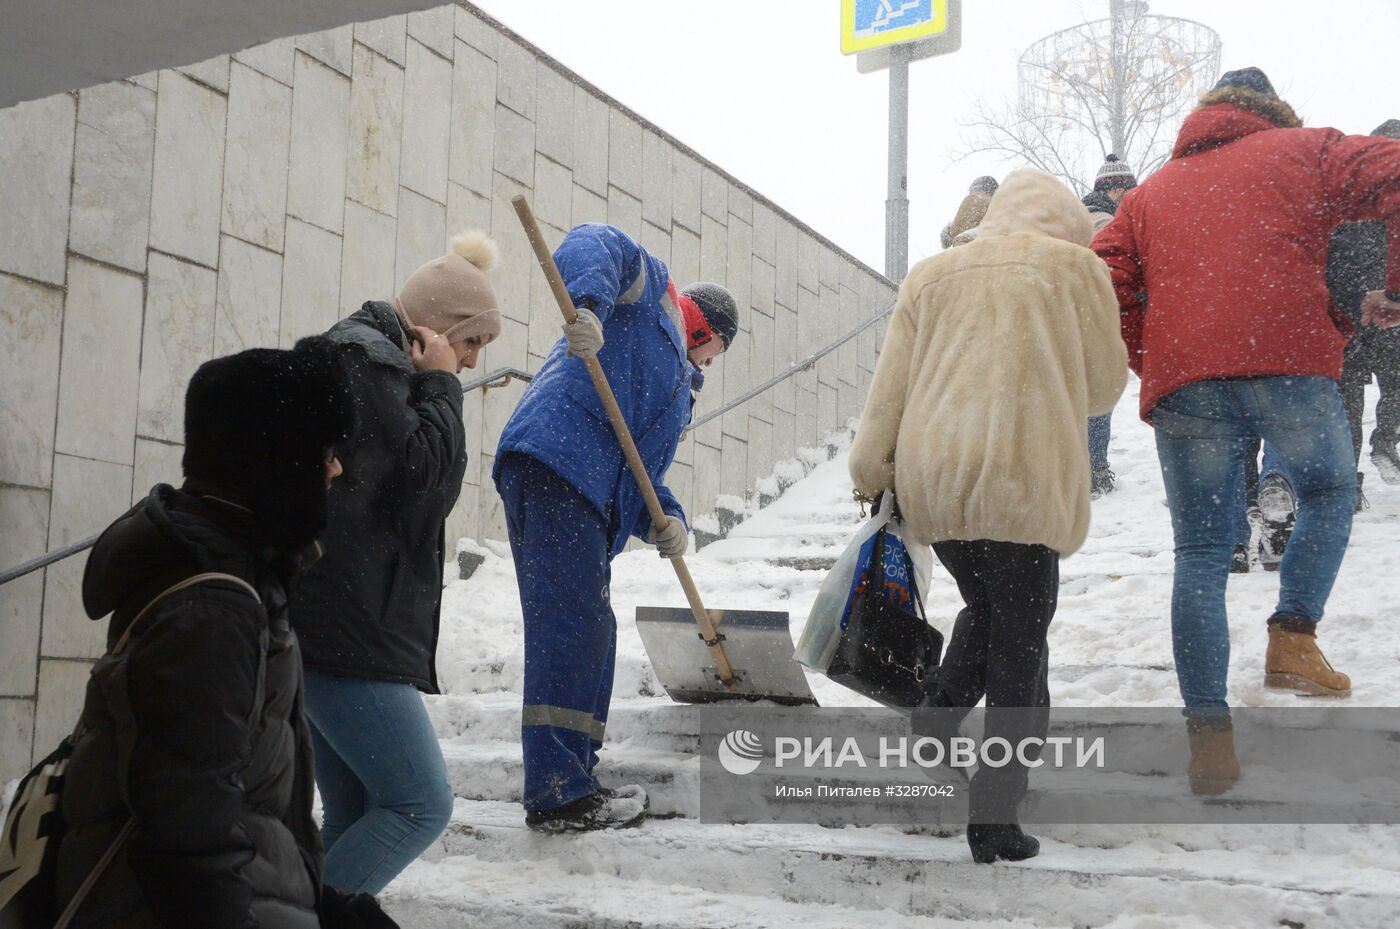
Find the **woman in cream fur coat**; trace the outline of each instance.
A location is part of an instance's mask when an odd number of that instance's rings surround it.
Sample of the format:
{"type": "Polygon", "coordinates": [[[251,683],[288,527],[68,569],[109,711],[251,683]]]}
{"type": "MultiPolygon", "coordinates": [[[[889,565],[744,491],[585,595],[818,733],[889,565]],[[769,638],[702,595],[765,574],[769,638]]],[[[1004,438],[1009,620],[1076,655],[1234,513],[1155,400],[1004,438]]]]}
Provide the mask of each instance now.
{"type": "MultiPolygon", "coordinates": [[[[1044,734],[1048,706],[1046,634],[1056,606],[1059,560],[1082,546],[1090,521],[1090,469],[1083,434],[1085,418],[1111,411],[1127,382],[1127,353],[1119,331],[1117,303],[1106,267],[1088,247],[1093,231],[1087,210],[1068,188],[1045,172],[1020,168],[1005,180],[993,198],[975,240],[917,264],[902,284],[852,451],[850,469],[858,494],[868,497],[893,489],[912,538],[931,544],[968,605],[958,616],[941,669],[923,703],[928,706],[970,709],[985,695],[988,707],[1036,708],[1034,713],[989,714],[986,734],[1017,739],[1044,734]]],[[[1039,845],[1015,825],[1016,809],[1027,788],[1026,767],[980,768],[972,783],[968,841],[978,862],[1032,857],[1039,845]]]]}

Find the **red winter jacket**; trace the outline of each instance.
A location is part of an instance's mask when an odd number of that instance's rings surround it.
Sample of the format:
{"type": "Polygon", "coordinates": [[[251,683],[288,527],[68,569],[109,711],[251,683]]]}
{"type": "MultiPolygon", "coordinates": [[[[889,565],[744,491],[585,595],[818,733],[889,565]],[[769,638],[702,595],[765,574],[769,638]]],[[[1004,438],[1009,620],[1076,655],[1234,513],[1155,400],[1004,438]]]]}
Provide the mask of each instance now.
{"type": "Polygon", "coordinates": [[[1113,221],[1096,236],[1092,247],[1109,266],[1119,302],[1123,338],[1128,346],[1130,367],[1142,378],[1140,412],[1145,421],[1161,397],[1199,380],[1277,375],[1318,375],[1338,379],[1351,324],[1332,309],[1325,279],[1329,234],[1344,221],[1390,219],[1391,238],[1387,290],[1400,292],[1400,141],[1374,137],[1347,136],[1334,129],[1279,129],[1262,117],[1228,103],[1196,110],[1184,123],[1169,162],[1124,198],[1113,221]]]}

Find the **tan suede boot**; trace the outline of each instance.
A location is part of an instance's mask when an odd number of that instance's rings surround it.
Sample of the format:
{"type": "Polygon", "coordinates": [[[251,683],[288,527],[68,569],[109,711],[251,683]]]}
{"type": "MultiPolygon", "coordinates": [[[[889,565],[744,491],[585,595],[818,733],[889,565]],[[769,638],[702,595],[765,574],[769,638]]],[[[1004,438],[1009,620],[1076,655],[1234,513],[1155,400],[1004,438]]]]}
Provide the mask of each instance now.
{"type": "Polygon", "coordinates": [[[1228,721],[1222,726],[1199,725],[1192,721],[1188,721],[1188,736],[1190,748],[1190,760],[1188,766],[1188,775],[1193,795],[1214,796],[1228,791],[1240,777],[1241,769],[1235,753],[1233,731],[1228,721]]]}
{"type": "Polygon", "coordinates": [[[1346,674],[1335,671],[1317,646],[1315,635],[1298,625],[1289,628],[1287,623],[1270,622],[1269,631],[1269,642],[1266,655],[1265,684],[1267,688],[1289,690],[1304,696],[1347,697],[1351,692],[1351,682],[1346,674]]]}

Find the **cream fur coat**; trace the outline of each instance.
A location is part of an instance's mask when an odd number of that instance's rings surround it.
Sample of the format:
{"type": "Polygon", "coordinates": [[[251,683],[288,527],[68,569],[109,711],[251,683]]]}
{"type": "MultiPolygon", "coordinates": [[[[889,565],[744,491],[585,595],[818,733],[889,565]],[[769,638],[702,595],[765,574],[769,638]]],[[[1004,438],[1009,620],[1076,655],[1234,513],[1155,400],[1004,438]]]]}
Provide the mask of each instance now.
{"type": "Polygon", "coordinates": [[[1087,210],[1063,183],[1042,172],[1025,168],[1012,173],[995,194],[975,241],[918,263],[903,282],[849,460],[856,488],[867,494],[893,487],[913,538],[926,542],[986,539],[1047,546],[1064,556],[1077,551],[1086,537],[1090,520],[1090,474],[1086,435],[1086,418],[1111,411],[1127,383],[1127,352],[1120,335],[1118,307],[1107,268],[1088,247],[1093,229],[1087,210]]]}

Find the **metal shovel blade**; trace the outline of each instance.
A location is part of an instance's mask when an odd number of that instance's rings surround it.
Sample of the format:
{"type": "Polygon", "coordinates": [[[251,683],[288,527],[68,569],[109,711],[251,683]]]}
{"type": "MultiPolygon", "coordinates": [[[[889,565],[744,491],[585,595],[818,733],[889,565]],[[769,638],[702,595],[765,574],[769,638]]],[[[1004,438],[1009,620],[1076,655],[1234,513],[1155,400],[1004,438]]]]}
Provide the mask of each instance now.
{"type": "Polygon", "coordinates": [[[656,676],[671,698],[680,703],[711,703],[732,700],[768,700],[785,705],[818,705],[800,666],[793,659],[794,646],[790,634],[787,612],[739,610],[706,610],[719,633],[724,636],[724,648],[734,671],[733,687],[722,683],[708,650],[697,632],[695,617],[689,609],[639,606],[635,614],[636,624],[656,676]]]}

